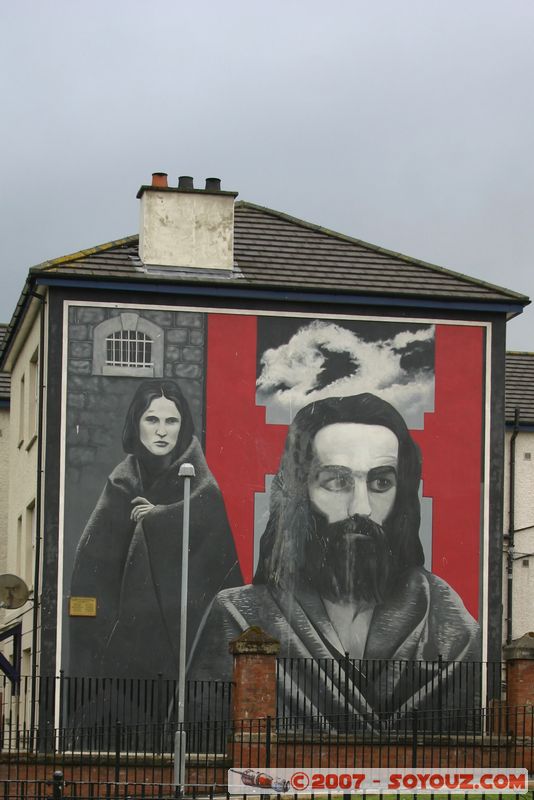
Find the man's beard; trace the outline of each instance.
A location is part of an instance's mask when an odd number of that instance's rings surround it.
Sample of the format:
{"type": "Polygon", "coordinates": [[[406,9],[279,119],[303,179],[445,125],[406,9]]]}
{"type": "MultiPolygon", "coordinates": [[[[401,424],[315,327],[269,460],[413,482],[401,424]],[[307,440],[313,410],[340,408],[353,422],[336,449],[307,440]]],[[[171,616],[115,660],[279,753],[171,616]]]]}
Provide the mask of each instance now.
{"type": "Polygon", "coordinates": [[[306,547],[304,574],[313,587],[326,599],[336,602],[381,602],[385,599],[393,570],[393,557],[383,528],[367,517],[356,515],[336,523],[328,523],[323,515],[312,512],[314,528],[306,547]]]}

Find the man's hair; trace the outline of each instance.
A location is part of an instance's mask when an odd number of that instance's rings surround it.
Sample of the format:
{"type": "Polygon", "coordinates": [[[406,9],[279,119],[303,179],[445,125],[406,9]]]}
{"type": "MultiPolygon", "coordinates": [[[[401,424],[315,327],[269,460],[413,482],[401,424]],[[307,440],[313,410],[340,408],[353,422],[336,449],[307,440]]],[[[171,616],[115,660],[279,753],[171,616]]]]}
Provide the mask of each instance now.
{"type": "Polygon", "coordinates": [[[269,520],[261,540],[259,560],[253,583],[267,583],[290,591],[300,579],[306,551],[306,546],[315,529],[308,491],[308,478],[313,458],[313,440],[319,430],[329,425],[340,423],[355,423],[383,426],[392,431],[398,439],[399,447],[397,474],[397,490],[394,506],[383,526],[397,571],[412,566],[421,566],[424,562],[423,549],[419,538],[420,506],[418,493],[421,475],[421,457],[419,448],[412,438],[402,417],[389,403],[370,393],[344,397],[331,397],[311,403],[300,410],[289,427],[286,443],[279,470],[273,481],[271,492],[269,520]]]}
{"type": "Polygon", "coordinates": [[[180,414],[181,420],[180,429],[176,445],[171,454],[174,458],[179,457],[191,443],[194,430],[192,418],[189,406],[178,385],[175,381],[164,379],[149,379],[140,383],[133,397],[126,415],[122,439],[124,452],[143,457],[144,449],[140,442],[140,430],[139,425],[141,417],[155,399],[162,397],[174,402],[180,414]]]}

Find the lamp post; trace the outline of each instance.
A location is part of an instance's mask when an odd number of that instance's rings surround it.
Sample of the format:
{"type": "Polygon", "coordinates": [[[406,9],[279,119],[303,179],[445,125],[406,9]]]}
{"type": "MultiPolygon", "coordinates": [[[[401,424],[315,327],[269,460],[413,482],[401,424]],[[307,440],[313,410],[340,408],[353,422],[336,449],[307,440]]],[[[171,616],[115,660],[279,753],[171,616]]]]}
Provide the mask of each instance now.
{"type": "Polygon", "coordinates": [[[181,581],[180,628],[178,688],[178,728],[175,739],[174,770],[174,783],[183,792],[185,781],[185,768],[186,738],[184,729],[185,715],[185,688],[186,666],[187,618],[188,575],[189,557],[189,532],[190,510],[190,484],[191,478],[195,477],[195,470],[193,464],[185,463],[180,466],[178,476],[184,479],[183,523],[182,530],[182,558],[181,581]]]}

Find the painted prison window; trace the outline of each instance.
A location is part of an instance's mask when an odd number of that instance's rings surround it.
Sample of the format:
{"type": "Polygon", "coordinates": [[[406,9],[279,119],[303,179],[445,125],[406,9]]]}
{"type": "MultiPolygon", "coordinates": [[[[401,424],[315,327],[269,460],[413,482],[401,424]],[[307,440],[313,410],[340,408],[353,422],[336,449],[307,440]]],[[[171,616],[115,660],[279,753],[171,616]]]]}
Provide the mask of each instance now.
{"type": "Polygon", "coordinates": [[[94,329],[93,346],[93,375],[112,375],[158,377],[163,377],[163,352],[164,334],[160,327],[136,313],[124,313],[98,324],[94,329]]]}
{"type": "Polygon", "coordinates": [[[153,368],[152,355],[152,340],[145,333],[129,330],[122,330],[114,333],[106,339],[106,365],[111,366],[128,367],[153,368]]]}

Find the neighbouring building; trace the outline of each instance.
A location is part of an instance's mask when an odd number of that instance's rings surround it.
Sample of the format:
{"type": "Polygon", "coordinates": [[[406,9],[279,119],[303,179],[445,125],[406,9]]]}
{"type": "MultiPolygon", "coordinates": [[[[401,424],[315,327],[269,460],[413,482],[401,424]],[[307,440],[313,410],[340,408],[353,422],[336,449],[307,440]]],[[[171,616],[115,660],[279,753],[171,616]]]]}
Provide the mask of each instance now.
{"type": "Polygon", "coordinates": [[[177,675],[179,657],[181,549],[185,488],[190,480],[188,649],[196,675],[216,678],[228,674],[227,640],[249,625],[260,624],[282,641],[282,654],[409,660],[501,660],[505,325],[529,300],[524,296],[237,199],[213,178],[196,190],[190,177],[169,188],[165,174],[155,173],[152,185],[140,187],[141,222],[138,234],[32,267],[6,335],[2,366],[11,375],[12,407],[9,456],[8,563],[33,589],[34,601],[23,616],[23,668],[40,675],[148,677],[177,675]],[[194,466],[193,478],[178,475],[184,463],[194,466]]]}
{"type": "MultiPolygon", "coordinates": [[[[8,560],[7,548],[8,540],[7,510],[9,477],[9,436],[10,430],[9,426],[10,406],[10,379],[8,374],[0,371],[0,574],[7,572],[8,560]]],[[[3,341],[7,325],[0,325],[0,343],[3,341]]],[[[3,617],[4,612],[0,611],[3,617]]]]}
{"type": "Polygon", "coordinates": [[[504,491],[504,603],[505,621],[502,639],[508,642],[534,630],[534,614],[531,601],[534,590],[534,352],[507,352],[506,357],[506,439],[504,491]]]}

